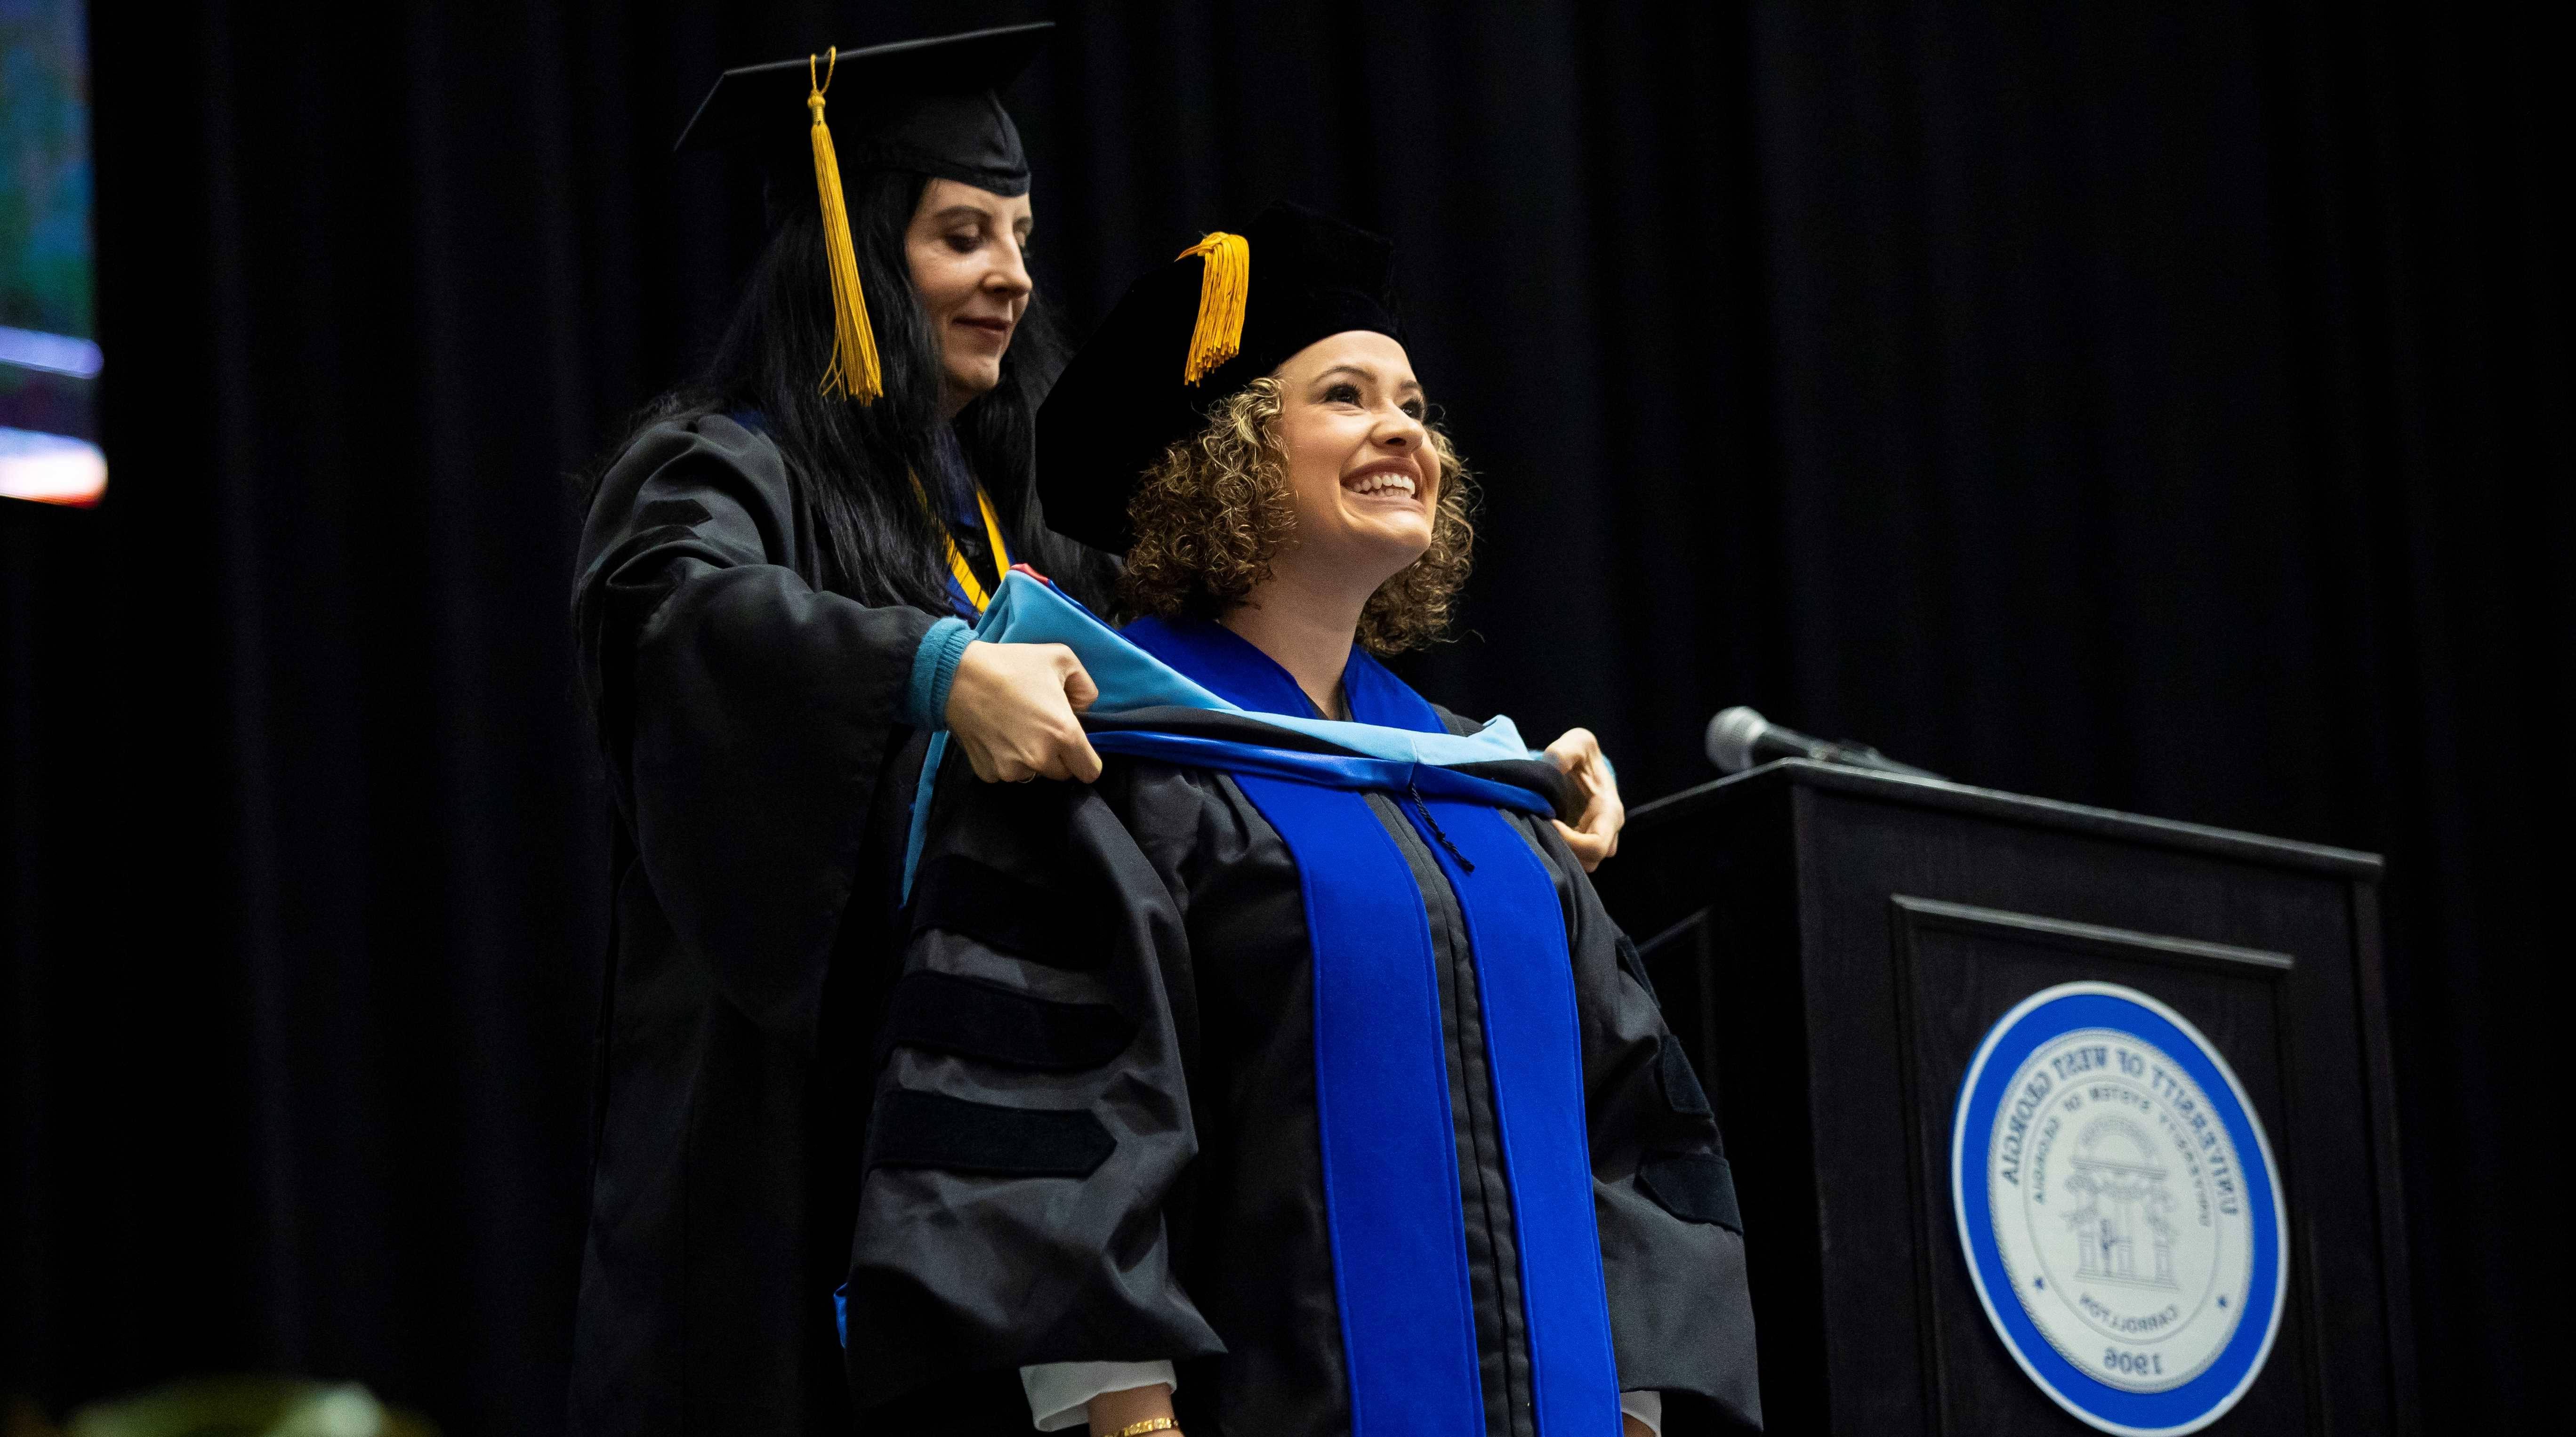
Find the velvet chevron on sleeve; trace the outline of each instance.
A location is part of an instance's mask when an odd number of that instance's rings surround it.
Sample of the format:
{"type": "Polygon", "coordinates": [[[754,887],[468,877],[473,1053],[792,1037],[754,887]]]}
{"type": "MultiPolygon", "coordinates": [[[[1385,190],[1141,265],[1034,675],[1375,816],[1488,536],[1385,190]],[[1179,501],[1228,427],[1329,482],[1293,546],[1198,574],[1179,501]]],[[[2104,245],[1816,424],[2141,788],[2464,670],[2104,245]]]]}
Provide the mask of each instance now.
{"type": "Polygon", "coordinates": [[[1188,1072],[1196,1031],[1190,940],[1182,903],[1101,794],[1082,784],[981,784],[960,763],[947,766],[936,800],[943,817],[914,899],[914,933],[888,1021],[847,1300],[851,1385],[863,1405],[980,1377],[987,1382],[1043,1362],[1192,1359],[1224,1350],[1176,1274],[1164,1210],[1199,1150],[1188,1072]]]}

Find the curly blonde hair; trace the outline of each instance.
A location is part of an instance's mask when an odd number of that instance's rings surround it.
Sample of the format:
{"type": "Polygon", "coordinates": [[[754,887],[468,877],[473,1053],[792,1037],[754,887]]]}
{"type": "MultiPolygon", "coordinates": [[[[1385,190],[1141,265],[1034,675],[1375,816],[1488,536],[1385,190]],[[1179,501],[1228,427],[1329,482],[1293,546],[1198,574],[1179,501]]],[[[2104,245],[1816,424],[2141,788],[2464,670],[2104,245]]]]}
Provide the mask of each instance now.
{"type": "MultiPolygon", "coordinates": [[[[1273,572],[1273,560],[1295,533],[1295,512],[1284,459],[1271,428],[1285,406],[1279,381],[1263,376],[1221,403],[1199,434],[1168,446],[1131,497],[1129,516],[1135,537],[1119,584],[1120,615],[1215,618],[1239,604],[1273,572]]],[[[1369,653],[1385,656],[1424,646],[1446,635],[1470,567],[1476,493],[1469,473],[1441,428],[1427,424],[1438,476],[1431,545],[1416,561],[1386,581],[1366,602],[1356,638],[1369,653]]]]}

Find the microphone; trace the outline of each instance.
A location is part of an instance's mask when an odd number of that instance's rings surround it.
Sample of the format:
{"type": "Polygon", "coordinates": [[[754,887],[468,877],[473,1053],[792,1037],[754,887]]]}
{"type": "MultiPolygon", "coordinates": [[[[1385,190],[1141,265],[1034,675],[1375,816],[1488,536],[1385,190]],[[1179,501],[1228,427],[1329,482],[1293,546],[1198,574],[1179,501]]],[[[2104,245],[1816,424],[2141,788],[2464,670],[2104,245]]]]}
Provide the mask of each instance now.
{"type": "Polygon", "coordinates": [[[1773,724],[1749,706],[1734,706],[1718,712],[1705,727],[1704,749],[1712,763],[1725,772],[1736,773],[1771,759],[1799,758],[1921,778],[1939,778],[1929,771],[1889,759],[1871,746],[1823,740],[1773,724]]]}

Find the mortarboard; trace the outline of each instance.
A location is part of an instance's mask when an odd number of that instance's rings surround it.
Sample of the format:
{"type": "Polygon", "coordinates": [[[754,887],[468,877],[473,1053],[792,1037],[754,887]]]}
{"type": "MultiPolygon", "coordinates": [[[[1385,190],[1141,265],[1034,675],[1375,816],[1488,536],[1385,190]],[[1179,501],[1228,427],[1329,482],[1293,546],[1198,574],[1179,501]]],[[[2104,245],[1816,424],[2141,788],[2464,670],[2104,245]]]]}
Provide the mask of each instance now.
{"type": "Polygon", "coordinates": [[[1135,283],[1069,363],[1041,408],[1037,424],[1037,478],[1049,527],[1092,546],[1122,554],[1132,541],[1126,512],[1135,485],[1168,446],[1199,431],[1216,405],[1319,339],[1358,329],[1403,338],[1391,276],[1391,241],[1301,206],[1276,201],[1238,233],[1218,231],[1135,283]]]}
{"type": "Polygon", "coordinates": [[[996,92],[1019,74],[1055,26],[1040,22],[797,58],[725,71],[684,129],[675,147],[712,146],[755,157],[774,183],[809,166],[820,204],[835,307],[837,357],[823,384],[867,404],[883,391],[879,364],[859,279],[840,178],[842,171],[900,170],[955,180],[1009,197],[1027,193],[1030,170],[1015,126],[996,92]],[[824,117],[827,95],[838,85],[843,140],[837,145],[824,117]]]}

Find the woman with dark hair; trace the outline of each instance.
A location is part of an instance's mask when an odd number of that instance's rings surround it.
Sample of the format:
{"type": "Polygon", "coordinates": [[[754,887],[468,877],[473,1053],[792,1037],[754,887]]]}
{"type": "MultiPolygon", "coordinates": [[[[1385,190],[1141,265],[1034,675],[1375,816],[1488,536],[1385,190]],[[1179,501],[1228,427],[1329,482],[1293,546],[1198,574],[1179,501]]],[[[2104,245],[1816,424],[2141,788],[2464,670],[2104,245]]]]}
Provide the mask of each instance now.
{"type": "Polygon", "coordinates": [[[1093,779],[1100,766],[1076,719],[1093,689],[1062,646],[974,642],[967,628],[1014,561],[1031,561],[1079,587],[1108,567],[1047,530],[1031,482],[1032,417],[1052,362],[1025,261],[1033,227],[1024,154],[993,89],[1017,73],[1048,27],[1032,26],[728,72],[684,138],[755,156],[766,174],[771,237],[702,380],[652,408],[592,490],[572,603],[586,686],[614,798],[611,961],[599,1031],[593,1190],[577,1323],[571,1425],[577,1433],[848,1433],[833,1294],[847,1259],[869,1080],[866,1039],[891,962],[894,866],[924,741],[944,730],[985,780],[1093,779]]]}
{"type": "Polygon", "coordinates": [[[1038,578],[1015,572],[977,627],[983,638],[1070,646],[1102,690],[1083,718],[1108,767],[1094,785],[988,786],[932,755],[907,850],[911,939],[889,1000],[848,1289],[851,1384],[889,1430],[1086,1429],[1097,1437],[1188,1431],[1244,1437],[1646,1437],[1672,1404],[1753,1426],[1760,1419],[1742,1229],[1711,1106],[1662,1016],[1638,952],[1604,912],[1563,832],[1566,780],[1501,717],[1479,725],[1428,704],[1377,661],[1443,631],[1472,551],[1471,491],[1400,342],[1384,241],[1313,213],[1279,205],[1137,284],[1069,367],[1041,414],[1042,479],[1058,524],[1126,555],[1118,633],[1038,578]]]}

